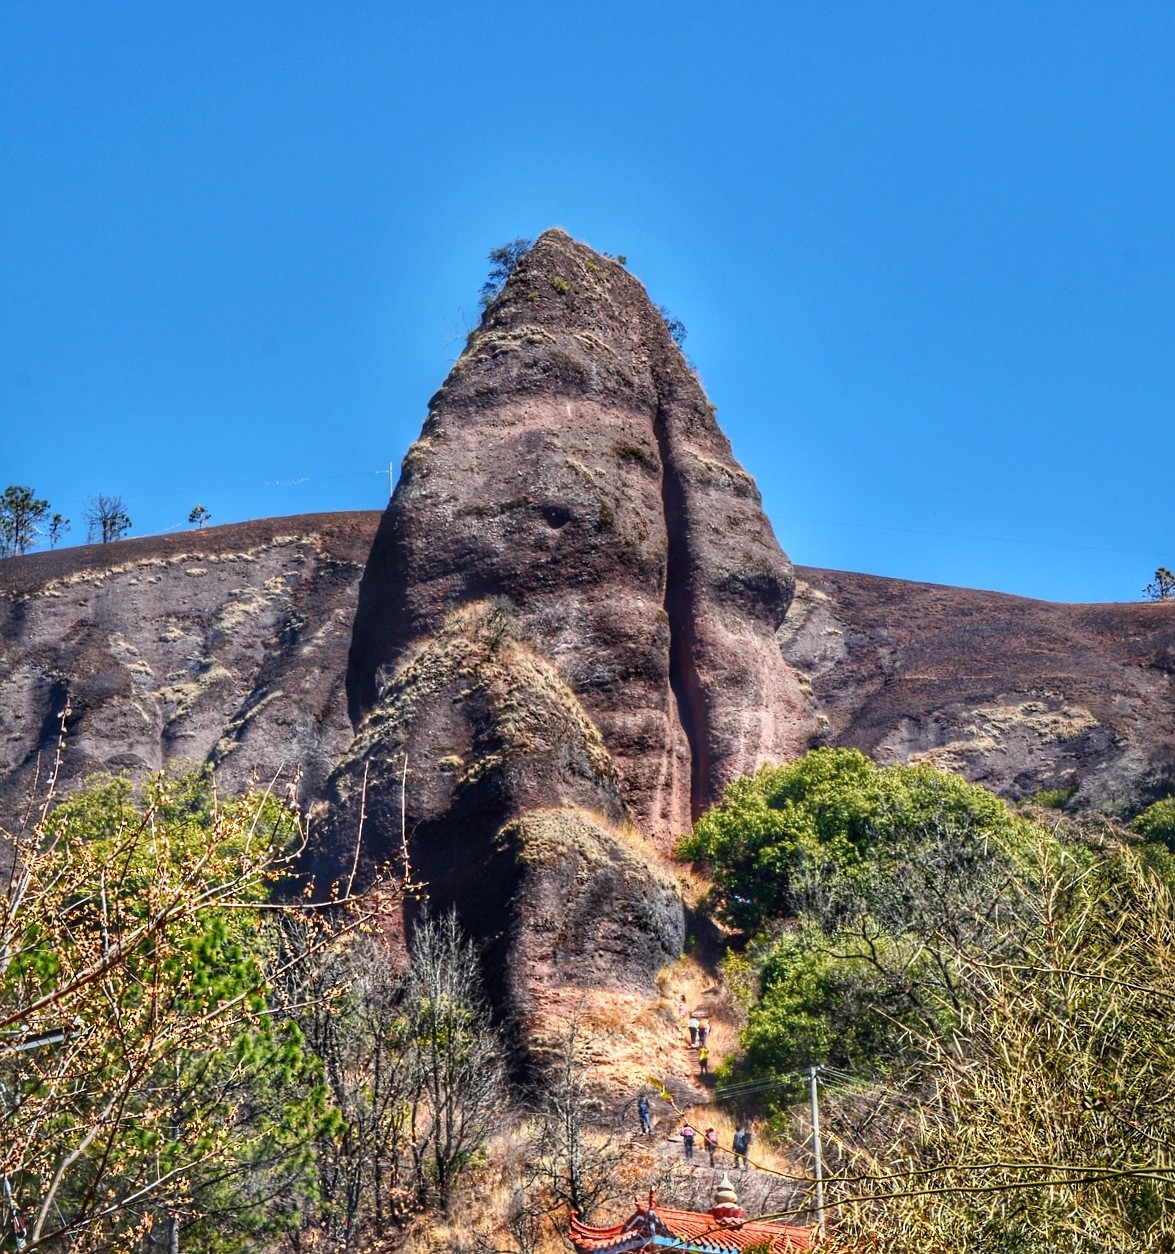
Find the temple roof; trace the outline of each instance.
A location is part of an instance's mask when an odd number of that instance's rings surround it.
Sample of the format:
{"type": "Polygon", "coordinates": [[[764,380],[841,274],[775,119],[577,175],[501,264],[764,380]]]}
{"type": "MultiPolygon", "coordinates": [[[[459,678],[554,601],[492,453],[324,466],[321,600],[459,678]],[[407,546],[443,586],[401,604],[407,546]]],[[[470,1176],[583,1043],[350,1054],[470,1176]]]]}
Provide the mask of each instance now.
{"type": "Polygon", "coordinates": [[[686,1247],[709,1254],[725,1254],[754,1247],[775,1254],[789,1254],[811,1248],[812,1234],[808,1228],[769,1221],[743,1218],[740,1210],[728,1204],[718,1204],[711,1212],[698,1212],[659,1206],[652,1191],[648,1203],[636,1202],[636,1210],[627,1221],[607,1227],[595,1227],[584,1224],[573,1215],[570,1222],[569,1238],[579,1254],[617,1254],[650,1248],[672,1249],[686,1247]]]}

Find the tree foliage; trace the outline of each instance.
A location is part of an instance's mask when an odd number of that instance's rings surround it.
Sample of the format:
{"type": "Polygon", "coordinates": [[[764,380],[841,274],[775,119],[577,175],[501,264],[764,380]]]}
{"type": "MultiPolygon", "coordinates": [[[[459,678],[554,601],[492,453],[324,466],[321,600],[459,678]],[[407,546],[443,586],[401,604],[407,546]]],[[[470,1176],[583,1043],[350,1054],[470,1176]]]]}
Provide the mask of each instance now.
{"type": "Polygon", "coordinates": [[[36,497],[33,489],[25,486],[10,485],[0,496],[0,556],[20,555],[28,551],[35,543],[42,524],[49,512],[49,505],[47,501],[36,497]]]}
{"type": "Polygon", "coordinates": [[[828,1101],[824,1117],[837,1149],[840,1180],[832,1186],[834,1200],[844,1199],[845,1240],[853,1248],[869,1232],[886,1251],[940,1254],[999,1250],[1014,1254],[1088,1254],[1167,1251],[1175,1247],[1175,1170],[1169,1157],[1175,1134],[1175,1041],[1169,1028],[1175,999],[1175,906],[1170,885],[1129,848],[1105,849],[1094,862],[1044,838],[1038,846],[1041,874],[1024,896],[1013,927],[1003,927],[999,956],[967,951],[956,956],[970,988],[969,1004],[952,1032],[924,1035],[900,1083],[828,1101]]]}
{"type": "Polygon", "coordinates": [[[1175,574],[1163,566],[1156,569],[1153,581],[1144,588],[1144,596],[1150,601],[1167,601],[1175,599],[1175,574]]]}
{"type": "Polygon", "coordinates": [[[1175,797],[1166,797],[1151,804],[1132,820],[1131,829],[1146,841],[1161,844],[1171,853],[1175,855],[1175,797]]]}
{"type": "Polygon", "coordinates": [[[865,755],[851,749],[817,749],[791,765],[765,768],[728,786],[722,802],[705,814],[678,847],[679,856],[709,863],[716,884],[712,904],[728,923],[752,931],[805,913],[828,928],[869,913],[895,929],[917,925],[919,917],[948,910],[952,927],[969,926],[970,904],[954,909],[958,897],[971,898],[992,879],[1007,875],[1023,847],[1027,824],[994,795],[953,775],[925,766],[876,767],[865,755]]]}
{"type": "Polygon", "coordinates": [[[759,1077],[776,1099],[774,1126],[803,1142],[811,1131],[800,1087],[787,1077],[812,1063],[826,1066],[822,1102],[827,1198],[846,1248],[937,1254],[988,1251],[1024,1254],[1170,1250],[1175,1240],[1175,1172],[1168,1155],[1175,1133],[1175,1055],[1169,1033],[1175,998],[1175,909],[1169,852],[1171,802],[1157,802],[1134,821],[1143,846],[1108,828],[1095,838],[1037,826],[974,786],[924,767],[879,768],[850,751],[817,751],[799,762],[738,782],[682,845],[684,853],[713,860],[717,909],[755,932],[746,953],[730,961],[742,973],[748,1013],[737,1077],[759,1077]]]}
{"type": "Polygon", "coordinates": [[[518,236],[515,240],[491,250],[487,256],[492,266],[480,291],[480,302],[483,309],[488,308],[497,298],[519,263],[533,247],[533,241],[518,236]]]}
{"type": "Polygon", "coordinates": [[[53,513],[47,533],[49,538],[51,548],[55,548],[57,543],[61,540],[65,532],[70,530],[71,522],[60,513],[53,513]]]}
{"type": "Polygon", "coordinates": [[[661,305],[658,309],[666,330],[672,340],[679,348],[683,347],[688,332],[683,322],[678,318],[665,306],[661,305]]]}
{"type": "Polygon", "coordinates": [[[324,1113],[323,1093],[296,1027],[282,1020],[270,998],[272,969],[282,960],[277,936],[264,906],[299,834],[298,817],[263,794],[228,803],[217,800],[204,773],[152,779],[139,799],[124,779],[107,780],[64,802],[28,831],[7,836],[7,878],[0,899],[0,1076],[10,1099],[0,1115],[0,1167],[35,1245],[68,1236],[71,1250],[93,1250],[123,1246],[134,1239],[176,1250],[182,1229],[204,1250],[246,1249],[259,1237],[289,1224],[310,1184],[304,1143],[324,1113]]]}
{"type": "Polygon", "coordinates": [[[117,541],[124,537],[132,527],[132,522],[121,496],[100,493],[90,498],[85,513],[88,540],[92,542],[96,539],[103,543],[117,541]]]}

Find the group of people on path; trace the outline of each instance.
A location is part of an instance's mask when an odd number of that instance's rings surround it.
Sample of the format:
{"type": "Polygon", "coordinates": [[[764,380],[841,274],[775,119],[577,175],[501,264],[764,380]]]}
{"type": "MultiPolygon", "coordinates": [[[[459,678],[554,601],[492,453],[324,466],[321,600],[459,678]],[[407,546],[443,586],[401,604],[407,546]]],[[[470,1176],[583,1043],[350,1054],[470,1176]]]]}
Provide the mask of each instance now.
{"type": "MultiPolygon", "coordinates": [[[[681,1000],[678,1009],[681,1016],[689,1015],[687,1022],[691,1048],[696,1048],[701,1076],[709,1075],[707,1042],[710,1030],[710,1022],[701,1020],[696,1012],[688,1012],[685,1002],[681,1000]]],[[[754,1138],[751,1131],[740,1124],[735,1131],[732,1144],[734,1165],[747,1169],[749,1148],[754,1138]]],[[[641,1135],[652,1135],[651,1111],[648,1095],[641,1092],[637,1104],[641,1135]]],[[[696,1140],[699,1134],[689,1122],[683,1120],[680,1131],[686,1161],[693,1161],[696,1140]]],[[[718,1133],[713,1127],[707,1127],[702,1137],[711,1168],[716,1165],[716,1156],[720,1147],[718,1133]]]]}
{"type": "MultiPolygon", "coordinates": [[[[755,1135],[748,1129],[739,1124],[734,1134],[732,1146],[735,1166],[741,1165],[744,1170],[748,1167],[748,1152],[755,1135]]],[[[688,1121],[683,1121],[679,1134],[683,1143],[685,1161],[693,1161],[695,1144],[698,1133],[688,1121]]],[[[710,1167],[714,1167],[719,1144],[718,1134],[713,1127],[708,1127],[703,1135],[703,1142],[708,1154],[710,1167]]]]}
{"type": "MultiPolygon", "coordinates": [[[[705,1048],[710,1030],[709,1021],[701,1021],[695,1012],[690,1014],[687,1024],[690,1037],[690,1048],[698,1047],[705,1048]]],[[[686,1010],[683,1002],[679,1008],[682,1013],[686,1010]]]]}
{"type": "MultiPolygon", "coordinates": [[[[700,1076],[705,1077],[710,1074],[708,1065],[709,1053],[707,1042],[710,1030],[709,1020],[701,1020],[696,1012],[689,1012],[687,1024],[690,1040],[690,1048],[698,1051],[697,1056],[700,1076]]],[[[679,1013],[684,1015],[688,1012],[686,1005],[683,1000],[679,1006],[679,1013]]]]}

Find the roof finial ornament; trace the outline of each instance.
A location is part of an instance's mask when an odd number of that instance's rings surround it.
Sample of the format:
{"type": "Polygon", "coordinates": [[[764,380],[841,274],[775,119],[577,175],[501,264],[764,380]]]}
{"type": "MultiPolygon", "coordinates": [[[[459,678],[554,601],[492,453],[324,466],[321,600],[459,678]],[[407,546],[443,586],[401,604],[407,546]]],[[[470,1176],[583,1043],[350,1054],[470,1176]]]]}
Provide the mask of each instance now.
{"type": "Polygon", "coordinates": [[[723,1178],[717,1186],[714,1195],[714,1202],[716,1206],[738,1206],[738,1200],[737,1193],[728,1173],[724,1172],[723,1178]]]}

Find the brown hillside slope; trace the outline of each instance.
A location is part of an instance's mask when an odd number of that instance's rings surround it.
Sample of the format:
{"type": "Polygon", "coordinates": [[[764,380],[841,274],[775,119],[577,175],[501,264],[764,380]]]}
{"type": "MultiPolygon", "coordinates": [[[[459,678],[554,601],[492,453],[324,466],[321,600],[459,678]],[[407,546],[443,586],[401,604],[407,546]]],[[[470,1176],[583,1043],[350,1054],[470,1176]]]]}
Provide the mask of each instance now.
{"type": "Polygon", "coordinates": [[[0,822],[12,823],[24,807],[39,769],[42,783],[53,756],[62,710],[69,708],[62,784],[102,771],[128,770],[136,777],[178,758],[215,761],[224,786],[237,789],[254,776],[267,781],[281,771],[287,782],[300,770],[302,799],[311,798],[352,737],[342,688],[359,577],[379,518],[374,512],[280,518],[0,559],[0,822]]]}
{"type": "Polygon", "coordinates": [[[1175,604],[1137,603],[1069,606],[994,593],[810,568],[797,568],[797,594],[778,639],[786,659],[808,678],[812,700],[824,723],[821,742],[856,746],[884,762],[919,760],[954,770],[1012,799],[1048,788],[1076,789],[1076,799],[1116,809],[1133,806],[1175,785],[1175,604]]]}

